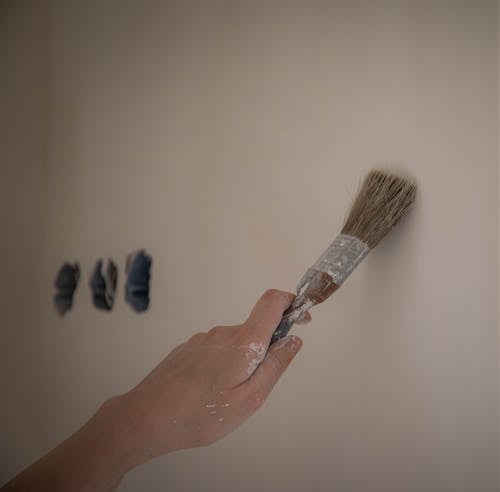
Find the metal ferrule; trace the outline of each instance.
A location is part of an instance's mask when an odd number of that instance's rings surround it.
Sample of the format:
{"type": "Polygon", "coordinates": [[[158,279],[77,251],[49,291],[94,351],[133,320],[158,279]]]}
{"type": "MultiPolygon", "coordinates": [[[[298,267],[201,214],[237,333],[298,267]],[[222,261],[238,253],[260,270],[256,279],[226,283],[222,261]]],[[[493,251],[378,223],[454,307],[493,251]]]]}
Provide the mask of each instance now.
{"type": "Polygon", "coordinates": [[[356,237],[344,234],[339,234],[327,249],[314,264],[310,269],[327,273],[339,287],[363,259],[369,251],[368,245],[356,237]]]}
{"type": "Polygon", "coordinates": [[[369,252],[368,245],[354,236],[344,234],[340,234],[319,258],[306,272],[299,283],[297,289],[297,294],[292,304],[283,317],[272,338],[271,343],[286,335],[294,323],[311,307],[317,303],[310,296],[310,284],[314,285],[315,277],[317,281],[318,272],[323,272],[330,276],[334,283],[339,287],[369,252]]]}

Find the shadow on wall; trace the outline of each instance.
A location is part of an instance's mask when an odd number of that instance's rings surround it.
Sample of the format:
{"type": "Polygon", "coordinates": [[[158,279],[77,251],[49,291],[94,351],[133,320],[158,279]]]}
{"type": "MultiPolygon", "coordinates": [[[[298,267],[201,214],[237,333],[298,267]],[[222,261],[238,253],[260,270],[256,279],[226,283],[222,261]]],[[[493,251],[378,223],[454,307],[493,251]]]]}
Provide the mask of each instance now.
{"type": "MultiPolygon", "coordinates": [[[[347,353],[355,353],[363,363],[344,361],[344,368],[353,365],[353,370],[343,383],[347,385],[344,395],[352,395],[352,402],[348,404],[344,421],[349,422],[349,412],[357,412],[356,424],[359,428],[352,431],[355,436],[362,435],[367,457],[376,452],[381,452],[381,436],[386,436],[389,442],[400,444],[383,450],[387,455],[379,472],[386,466],[394,466],[394,476],[400,475],[399,480],[411,473],[411,463],[426,461],[420,454],[432,440],[432,410],[429,406],[428,392],[423,383],[417,336],[422,332],[416,324],[419,294],[417,288],[419,261],[418,239],[421,228],[420,200],[417,200],[411,214],[396,227],[368,257],[360,272],[362,277],[353,287],[358,289],[358,301],[362,309],[352,309],[351,327],[359,327],[346,335],[352,347],[347,353]],[[348,392],[349,387],[358,389],[371,404],[361,408],[355,391],[348,392]],[[398,285],[397,289],[386,289],[382,285],[398,285]],[[368,318],[371,324],[366,324],[368,318]]],[[[346,464],[356,458],[357,451],[346,450],[346,464]]]]}

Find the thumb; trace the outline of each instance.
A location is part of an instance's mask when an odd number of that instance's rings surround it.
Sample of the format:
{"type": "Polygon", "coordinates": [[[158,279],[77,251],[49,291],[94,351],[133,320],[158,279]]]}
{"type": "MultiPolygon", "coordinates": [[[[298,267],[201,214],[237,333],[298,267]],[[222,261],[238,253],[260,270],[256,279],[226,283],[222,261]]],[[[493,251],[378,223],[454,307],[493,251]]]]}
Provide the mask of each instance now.
{"type": "Polygon", "coordinates": [[[283,338],[271,345],[266,354],[265,358],[253,374],[249,382],[252,387],[252,392],[258,392],[264,400],[271,391],[278,380],[300,349],[302,345],[302,341],[299,337],[292,335],[283,338]]]}

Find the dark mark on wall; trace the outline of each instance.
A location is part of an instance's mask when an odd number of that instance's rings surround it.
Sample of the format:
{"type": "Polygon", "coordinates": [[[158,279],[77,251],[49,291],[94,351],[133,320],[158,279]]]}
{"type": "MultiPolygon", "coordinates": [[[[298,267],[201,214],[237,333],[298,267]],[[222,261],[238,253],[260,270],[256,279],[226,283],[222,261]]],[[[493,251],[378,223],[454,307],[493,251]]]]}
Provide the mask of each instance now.
{"type": "Polygon", "coordinates": [[[54,284],[57,290],[56,294],[54,296],[54,304],[58,313],[62,316],[72,308],[74,294],[77,287],[80,274],[79,264],[76,261],[74,265],[66,262],[61,267],[56,277],[54,284]]]}
{"type": "Polygon", "coordinates": [[[92,292],[92,298],[94,306],[99,309],[110,311],[113,307],[116,290],[118,273],[116,265],[111,259],[105,260],[99,259],[96,264],[90,282],[90,288],[92,292]]]}
{"type": "Polygon", "coordinates": [[[149,292],[150,274],[152,259],[143,249],[127,256],[126,267],[127,281],[125,287],[125,300],[135,311],[142,312],[148,309],[150,301],[149,292]]]}

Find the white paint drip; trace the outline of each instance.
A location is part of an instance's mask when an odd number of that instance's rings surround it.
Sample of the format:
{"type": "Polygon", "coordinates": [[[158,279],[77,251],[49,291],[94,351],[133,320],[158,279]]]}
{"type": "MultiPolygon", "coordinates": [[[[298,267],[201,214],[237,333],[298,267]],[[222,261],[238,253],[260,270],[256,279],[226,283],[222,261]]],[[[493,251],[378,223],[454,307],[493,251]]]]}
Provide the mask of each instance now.
{"type": "Polygon", "coordinates": [[[206,408],[212,408],[216,407],[216,404],[206,404],[206,406],[205,404],[206,408]]]}
{"type": "Polygon", "coordinates": [[[267,350],[267,346],[261,343],[252,342],[247,345],[242,345],[238,348],[245,350],[245,355],[248,361],[247,373],[249,377],[257,368],[264,358],[267,350]]]}
{"type": "Polygon", "coordinates": [[[219,417],[218,422],[223,422],[224,420],[224,418],[220,418],[219,417]]]}
{"type": "Polygon", "coordinates": [[[304,293],[309,285],[310,282],[308,281],[303,284],[298,292],[297,291],[296,299],[301,297],[304,293]]]}
{"type": "Polygon", "coordinates": [[[221,407],[229,407],[230,405],[230,403],[226,403],[221,405],[223,406],[221,407]]]}
{"type": "Polygon", "coordinates": [[[217,413],[214,409],[213,411],[211,411],[208,413],[213,415],[217,413]]]}

